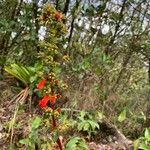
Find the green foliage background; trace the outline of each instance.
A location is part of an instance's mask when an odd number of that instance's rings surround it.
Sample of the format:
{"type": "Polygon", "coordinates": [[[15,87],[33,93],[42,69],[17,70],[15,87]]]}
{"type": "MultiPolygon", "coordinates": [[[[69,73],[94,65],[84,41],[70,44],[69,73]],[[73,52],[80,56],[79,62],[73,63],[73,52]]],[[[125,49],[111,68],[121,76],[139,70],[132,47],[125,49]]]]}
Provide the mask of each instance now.
{"type": "MultiPolygon", "coordinates": [[[[39,19],[43,5],[46,3],[52,3],[56,9],[64,13],[67,18],[62,21],[66,24],[68,32],[66,36],[60,39],[59,47],[64,55],[69,55],[71,62],[61,64],[63,68],[61,73],[63,78],[68,82],[69,87],[67,95],[70,100],[68,106],[80,109],[98,110],[122,129],[125,134],[133,138],[138,137],[136,133],[140,134],[144,131],[144,127],[150,126],[149,122],[150,108],[150,49],[150,33],[149,29],[150,17],[149,0],[134,1],[130,0],[117,1],[111,0],[95,0],[91,1],[85,0],[78,0],[74,1],[68,0],[50,0],[52,1],[44,0],[21,1],[13,0],[1,0],[0,4],[0,69],[1,73],[0,77],[5,78],[3,69],[5,65],[8,65],[14,63],[20,63],[33,66],[39,61],[37,54],[43,50],[39,46],[39,44],[42,40],[39,38],[41,25],[39,19]]],[[[42,30],[42,34],[46,31],[42,30]]],[[[51,39],[51,44],[53,44],[51,39]]]]}

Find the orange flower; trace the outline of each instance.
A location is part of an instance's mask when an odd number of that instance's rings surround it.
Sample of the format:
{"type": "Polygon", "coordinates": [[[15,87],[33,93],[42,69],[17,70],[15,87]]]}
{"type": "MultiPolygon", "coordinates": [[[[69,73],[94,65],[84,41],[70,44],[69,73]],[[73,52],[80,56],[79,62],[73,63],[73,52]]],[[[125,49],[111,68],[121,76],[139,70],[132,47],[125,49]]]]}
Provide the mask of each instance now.
{"type": "Polygon", "coordinates": [[[43,89],[44,86],[46,81],[45,80],[41,80],[37,86],[37,87],[39,90],[43,89]]]}
{"type": "Polygon", "coordinates": [[[39,105],[42,109],[46,107],[49,99],[49,96],[44,96],[42,100],[40,100],[39,105]]]}
{"type": "Polygon", "coordinates": [[[62,17],[62,13],[58,12],[56,12],[54,16],[54,17],[56,20],[57,21],[61,21],[62,17]]]}
{"type": "Polygon", "coordinates": [[[54,95],[50,95],[49,98],[51,103],[55,103],[56,101],[56,97],[54,95]]]}

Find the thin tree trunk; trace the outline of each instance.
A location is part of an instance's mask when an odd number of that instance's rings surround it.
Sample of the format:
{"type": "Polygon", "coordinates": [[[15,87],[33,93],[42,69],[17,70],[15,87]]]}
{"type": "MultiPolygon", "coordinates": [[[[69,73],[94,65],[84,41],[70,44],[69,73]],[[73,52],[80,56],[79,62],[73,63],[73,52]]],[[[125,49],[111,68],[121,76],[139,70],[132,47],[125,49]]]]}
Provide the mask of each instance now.
{"type": "Polygon", "coordinates": [[[68,11],[70,2],[70,0],[66,0],[66,1],[63,13],[66,15],[68,11]]]}
{"type": "Polygon", "coordinates": [[[150,87],[150,57],[148,60],[149,65],[148,68],[148,81],[150,87]]]}
{"type": "Polygon", "coordinates": [[[109,53],[111,45],[113,44],[117,35],[117,33],[120,27],[120,24],[123,18],[123,14],[126,4],[127,0],[124,0],[120,11],[118,23],[117,21],[115,28],[115,32],[113,36],[111,38],[107,48],[106,49],[105,53],[108,55],[110,52],[109,53]]]}
{"type": "MultiPolygon", "coordinates": [[[[38,34],[40,26],[39,27],[38,14],[38,5],[36,0],[33,0],[33,12],[35,24],[36,40],[37,43],[39,40],[38,34]]],[[[36,42],[36,47],[38,53],[40,50],[40,48],[36,42]]]]}
{"type": "Polygon", "coordinates": [[[113,87],[113,90],[116,90],[118,88],[119,84],[124,72],[126,71],[126,67],[129,62],[130,59],[132,55],[132,51],[130,50],[126,56],[123,62],[121,71],[120,71],[117,79],[113,87]]]}

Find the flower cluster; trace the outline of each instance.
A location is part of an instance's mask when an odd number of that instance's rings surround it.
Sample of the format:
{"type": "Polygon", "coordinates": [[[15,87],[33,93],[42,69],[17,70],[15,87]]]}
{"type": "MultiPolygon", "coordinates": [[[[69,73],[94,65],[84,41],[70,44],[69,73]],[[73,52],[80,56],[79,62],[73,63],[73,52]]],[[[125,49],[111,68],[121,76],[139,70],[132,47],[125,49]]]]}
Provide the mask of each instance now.
{"type": "MultiPolygon", "coordinates": [[[[56,117],[57,115],[55,114],[59,114],[61,111],[62,110],[58,107],[59,108],[55,108],[56,100],[60,98],[61,96],[58,92],[58,94],[55,93],[54,95],[54,87],[52,83],[51,85],[51,93],[47,95],[44,95],[42,99],[39,101],[39,105],[41,109],[45,110],[45,112],[51,114],[52,120],[52,127],[55,129],[59,128],[58,127],[56,117]],[[50,102],[50,106],[49,104],[50,102]]],[[[46,85],[46,81],[44,78],[43,80],[39,80],[41,81],[37,84],[37,89],[41,91],[43,90],[46,85]]],[[[58,85],[58,80],[55,80],[54,75],[52,72],[50,75],[50,79],[48,80],[53,79],[52,81],[53,81],[55,86],[57,87],[58,85]]],[[[58,145],[60,150],[62,150],[63,149],[62,142],[60,138],[61,137],[58,137],[57,142],[58,145]]]]}
{"type": "Polygon", "coordinates": [[[49,20],[49,18],[55,19],[57,21],[61,21],[63,17],[62,13],[58,11],[55,10],[55,9],[52,5],[48,4],[44,6],[43,10],[43,14],[40,19],[42,19],[40,20],[44,22],[48,20],[49,20]]]}
{"type": "Polygon", "coordinates": [[[56,12],[54,16],[56,20],[57,21],[61,21],[62,17],[62,13],[58,12],[56,12]]]}
{"type": "MultiPolygon", "coordinates": [[[[63,43],[63,38],[66,33],[66,27],[63,20],[65,19],[65,18],[62,13],[56,10],[52,5],[48,4],[46,4],[43,9],[42,13],[40,17],[41,26],[45,27],[46,33],[44,39],[45,40],[40,41],[39,45],[40,47],[40,51],[38,55],[43,65],[43,75],[39,77],[43,78],[37,85],[37,89],[41,92],[42,98],[39,102],[39,107],[44,111],[47,116],[48,113],[48,117],[51,117],[51,120],[47,119],[52,122],[51,123],[50,128],[52,125],[52,127],[59,135],[58,131],[59,127],[58,118],[57,118],[61,111],[61,109],[56,105],[59,100],[61,100],[61,95],[60,93],[62,89],[66,89],[68,86],[61,80],[60,79],[60,74],[62,61],[68,62],[69,61],[69,57],[67,55],[63,56],[63,49],[62,51],[63,43]]],[[[60,150],[62,150],[62,144],[60,138],[57,139],[57,143],[58,145],[60,150]]]]}
{"type": "MultiPolygon", "coordinates": [[[[59,94],[55,94],[51,92],[49,95],[47,95],[43,96],[43,97],[39,102],[39,104],[40,108],[45,109],[47,107],[48,109],[48,102],[50,102],[52,110],[53,109],[54,109],[56,101],[56,100],[60,98],[62,96],[58,93],[59,94]]],[[[46,80],[42,80],[38,83],[37,88],[38,90],[42,90],[44,87],[46,83],[46,80]]],[[[53,80],[55,81],[55,85],[58,86],[58,80],[53,80]]],[[[61,109],[60,111],[60,108],[55,109],[60,113],[61,109]]]]}
{"type": "Polygon", "coordinates": [[[40,41],[39,45],[41,49],[38,56],[41,58],[43,64],[49,66],[49,68],[59,67],[62,61],[68,60],[68,58],[63,57],[62,50],[60,52],[60,49],[62,49],[63,45],[60,44],[63,44],[63,39],[62,37],[66,34],[67,30],[67,29],[64,23],[65,18],[63,14],[55,9],[56,8],[49,4],[45,4],[42,13],[40,17],[41,26],[45,27],[46,31],[46,33],[45,37],[43,41],[40,41]]]}

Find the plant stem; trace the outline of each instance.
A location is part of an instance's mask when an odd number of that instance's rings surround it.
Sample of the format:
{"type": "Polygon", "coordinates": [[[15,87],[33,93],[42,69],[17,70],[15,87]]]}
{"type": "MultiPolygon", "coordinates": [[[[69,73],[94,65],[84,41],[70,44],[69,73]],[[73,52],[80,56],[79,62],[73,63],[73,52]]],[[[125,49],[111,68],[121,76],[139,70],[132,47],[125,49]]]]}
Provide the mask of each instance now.
{"type": "MultiPolygon", "coordinates": [[[[54,111],[52,114],[52,120],[54,129],[57,125],[56,120],[54,115],[54,111]]],[[[61,141],[59,137],[58,136],[57,143],[58,145],[60,150],[63,150],[62,142],[61,141]]]]}

